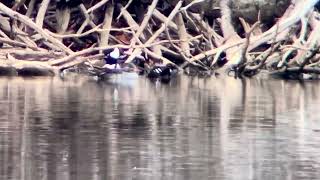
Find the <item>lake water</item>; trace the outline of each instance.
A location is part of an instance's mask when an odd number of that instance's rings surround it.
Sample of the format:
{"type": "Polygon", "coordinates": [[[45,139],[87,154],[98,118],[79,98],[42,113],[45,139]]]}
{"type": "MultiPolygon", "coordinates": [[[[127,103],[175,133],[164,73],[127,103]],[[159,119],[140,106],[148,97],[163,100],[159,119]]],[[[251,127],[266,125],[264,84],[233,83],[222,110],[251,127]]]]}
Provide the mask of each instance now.
{"type": "Polygon", "coordinates": [[[168,84],[153,83],[144,78],[130,74],[118,76],[108,82],[98,83],[79,77],[66,81],[53,78],[35,78],[31,79],[13,78],[0,78],[0,180],[154,180],[199,180],[206,179],[229,180],[265,180],[320,179],[320,82],[304,82],[250,79],[246,80],[237,80],[230,78],[194,79],[182,76],[168,84]]]}

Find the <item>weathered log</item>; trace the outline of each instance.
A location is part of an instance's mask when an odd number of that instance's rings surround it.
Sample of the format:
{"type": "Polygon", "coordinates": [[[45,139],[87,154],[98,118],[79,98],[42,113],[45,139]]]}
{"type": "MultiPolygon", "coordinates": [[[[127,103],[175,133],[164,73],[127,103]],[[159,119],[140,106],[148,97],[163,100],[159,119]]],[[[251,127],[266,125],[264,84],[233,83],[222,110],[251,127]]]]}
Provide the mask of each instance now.
{"type": "MultiPolygon", "coordinates": [[[[202,70],[216,69],[222,66],[221,59],[225,54],[230,62],[226,65],[231,65],[250,75],[258,73],[262,69],[277,71],[283,68],[300,68],[300,71],[294,73],[305,73],[304,68],[318,68],[320,63],[319,48],[319,13],[313,10],[313,6],[317,4],[317,0],[296,0],[290,4],[290,0],[238,0],[175,0],[171,1],[155,0],[146,0],[112,1],[108,0],[85,2],[75,9],[82,1],[77,1],[76,6],[69,6],[70,2],[61,1],[57,2],[48,0],[42,1],[31,0],[27,1],[22,0],[16,3],[0,4],[0,45],[5,47],[0,52],[0,58],[8,58],[14,61],[21,59],[47,61],[49,67],[62,68],[68,68],[87,61],[89,57],[102,59],[101,50],[117,47],[127,49],[132,52],[126,62],[129,62],[142,52],[151,60],[156,62],[186,64],[190,63],[202,70]],[[263,26],[259,27],[251,25],[260,20],[263,26]],[[144,6],[149,7],[148,11],[143,10],[144,6]],[[21,7],[28,7],[17,11],[21,7]],[[12,51],[15,47],[18,51],[12,51]],[[119,6],[119,9],[112,9],[119,6]],[[3,52],[10,49],[10,52],[3,52]],[[83,16],[78,16],[79,12],[83,16]],[[141,22],[139,27],[137,22],[141,22]],[[21,52],[24,48],[26,52],[21,52]],[[278,21],[277,17],[281,17],[278,21]],[[175,18],[175,22],[171,20],[175,18]],[[137,14],[128,13],[133,12],[137,14]]],[[[24,72],[28,72],[31,68],[26,68],[24,72]]],[[[309,73],[317,73],[314,70],[309,73]]]]}
{"type": "Polygon", "coordinates": [[[71,50],[58,40],[54,38],[47,33],[40,27],[29,18],[17,12],[13,11],[9,8],[4,5],[5,4],[0,3],[0,11],[4,12],[4,13],[12,18],[16,19],[22,23],[26,24],[28,26],[36,31],[40,34],[58,47],[62,50],[69,54],[74,52],[71,51],[71,50]]]}
{"type": "Polygon", "coordinates": [[[6,60],[0,60],[0,75],[13,76],[17,75],[20,76],[51,76],[55,75],[54,70],[53,68],[46,63],[35,62],[23,61],[18,61],[14,60],[10,61],[6,60]]]}
{"type": "Polygon", "coordinates": [[[0,42],[8,44],[13,46],[16,47],[29,48],[35,50],[40,50],[39,48],[32,46],[30,46],[24,43],[12,40],[8,38],[1,38],[0,36],[0,42]]]}
{"type": "Polygon", "coordinates": [[[64,8],[62,9],[56,9],[56,14],[57,24],[56,29],[57,33],[62,34],[63,34],[67,31],[69,24],[71,16],[71,10],[68,8],[64,8]]]}
{"type": "Polygon", "coordinates": [[[188,57],[190,57],[191,56],[189,43],[188,40],[188,34],[186,30],[184,21],[181,13],[179,13],[176,18],[176,23],[178,27],[178,34],[181,41],[181,42],[180,46],[184,54],[188,57]]]}
{"type": "Polygon", "coordinates": [[[42,28],[45,15],[49,5],[50,1],[51,0],[43,0],[40,6],[36,19],[36,23],[39,28],[42,28]]]}
{"type": "MultiPolygon", "coordinates": [[[[114,7],[112,3],[110,2],[109,1],[106,5],[107,7],[105,13],[104,19],[102,27],[104,29],[110,29],[111,27],[112,22],[113,18],[114,7]]],[[[110,31],[108,30],[100,33],[100,42],[99,46],[101,47],[106,46],[108,45],[109,37],[109,35],[110,31]]]]}
{"type": "MultiPolygon", "coordinates": [[[[170,14],[166,22],[162,24],[160,28],[147,40],[145,44],[147,45],[153,43],[160,34],[165,31],[167,25],[169,21],[171,21],[178,12],[180,8],[182,5],[182,1],[180,0],[177,4],[175,8],[170,14]]],[[[142,50],[137,49],[133,51],[133,52],[129,57],[126,62],[128,63],[132,61],[140,52],[142,50]]]]}

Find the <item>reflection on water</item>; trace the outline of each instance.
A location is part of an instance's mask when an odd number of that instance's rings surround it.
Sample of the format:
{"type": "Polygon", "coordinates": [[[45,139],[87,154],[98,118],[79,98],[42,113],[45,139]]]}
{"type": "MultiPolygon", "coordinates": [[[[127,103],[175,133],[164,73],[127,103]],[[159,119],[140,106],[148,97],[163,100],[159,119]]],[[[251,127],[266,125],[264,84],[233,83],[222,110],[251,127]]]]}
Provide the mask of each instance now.
{"type": "Polygon", "coordinates": [[[103,84],[87,81],[65,82],[55,79],[17,79],[0,78],[0,180],[75,180],[138,179],[189,180],[200,179],[222,179],[249,180],[264,179],[268,180],[303,179],[320,179],[320,116],[319,112],[320,98],[320,87],[318,82],[307,83],[289,82],[274,80],[265,81],[256,79],[248,80],[220,79],[189,79],[183,76],[170,85],[154,84],[143,78],[127,77],[117,77],[123,81],[103,84]]]}

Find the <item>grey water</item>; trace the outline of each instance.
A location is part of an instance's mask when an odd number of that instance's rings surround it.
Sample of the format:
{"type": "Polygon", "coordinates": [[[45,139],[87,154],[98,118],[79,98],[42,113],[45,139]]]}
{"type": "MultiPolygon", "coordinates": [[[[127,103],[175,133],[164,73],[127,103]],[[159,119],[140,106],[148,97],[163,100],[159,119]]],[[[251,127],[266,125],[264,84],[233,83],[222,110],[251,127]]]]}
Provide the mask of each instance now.
{"type": "Polygon", "coordinates": [[[254,79],[238,80],[231,78],[221,78],[199,79],[182,76],[168,84],[163,84],[152,82],[145,78],[132,75],[119,75],[106,82],[96,82],[78,77],[70,80],[62,80],[55,78],[0,78],[0,180],[158,180],[199,180],[206,179],[229,180],[265,180],[320,179],[320,83],[276,80],[254,79]]]}

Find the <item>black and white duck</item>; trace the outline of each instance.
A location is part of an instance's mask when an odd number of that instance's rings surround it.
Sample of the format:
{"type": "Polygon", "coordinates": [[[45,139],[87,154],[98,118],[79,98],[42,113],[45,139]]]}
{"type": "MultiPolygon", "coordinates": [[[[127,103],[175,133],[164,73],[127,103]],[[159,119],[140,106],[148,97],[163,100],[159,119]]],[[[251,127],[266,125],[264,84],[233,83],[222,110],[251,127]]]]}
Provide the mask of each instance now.
{"type": "Polygon", "coordinates": [[[104,57],[105,65],[102,67],[105,69],[106,73],[119,73],[123,71],[123,69],[120,65],[124,63],[127,56],[128,55],[122,55],[119,48],[112,48],[114,49],[109,49],[104,51],[104,57]]]}
{"type": "Polygon", "coordinates": [[[178,72],[179,71],[176,65],[172,64],[169,64],[165,65],[156,65],[147,72],[147,77],[153,80],[160,80],[162,82],[166,83],[170,82],[170,81],[178,72]]]}
{"type": "Polygon", "coordinates": [[[108,49],[104,51],[104,64],[102,67],[94,66],[88,66],[89,68],[89,74],[97,78],[97,80],[103,80],[110,79],[110,77],[114,74],[119,74],[123,72],[130,72],[130,70],[135,68],[129,64],[125,64],[125,63],[127,56],[126,54],[123,54],[119,48],[111,48],[113,49],[108,49]]]}

